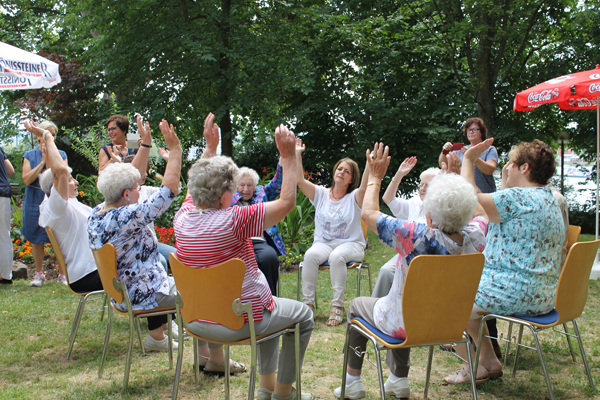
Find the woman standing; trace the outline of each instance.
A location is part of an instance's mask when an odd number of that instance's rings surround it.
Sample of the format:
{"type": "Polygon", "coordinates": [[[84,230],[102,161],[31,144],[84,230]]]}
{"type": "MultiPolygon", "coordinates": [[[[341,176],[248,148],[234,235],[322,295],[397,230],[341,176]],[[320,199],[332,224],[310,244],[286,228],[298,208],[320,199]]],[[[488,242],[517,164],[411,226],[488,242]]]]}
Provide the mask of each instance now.
{"type": "MultiPolygon", "coordinates": [[[[46,151],[45,144],[40,141],[38,147],[28,151],[24,154],[23,159],[22,179],[26,186],[23,208],[23,213],[22,234],[32,245],[32,250],[36,272],[30,285],[36,287],[41,287],[45,279],[45,275],[43,271],[44,244],[50,242],[44,228],[40,227],[38,222],[39,216],[39,207],[43,200],[45,195],[40,186],[38,178],[41,173],[45,170],[46,164],[46,151]]],[[[58,130],[57,126],[50,121],[44,120],[39,124],[39,128],[50,131],[53,136],[56,137],[58,130]]],[[[67,284],[65,276],[61,273],[58,278],[59,283],[67,284]]],[[[67,154],[63,151],[59,150],[59,154],[63,160],[67,161],[67,154]]]]}
{"type": "Polygon", "coordinates": [[[15,171],[12,165],[5,154],[2,148],[0,148],[0,284],[12,284],[12,245],[10,237],[11,207],[11,188],[8,178],[14,175],[15,171]]]}
{"type": "Polygon", "coordinates": [[[313,309],[319,265],[328,260],[330,265],[330,273],[333,290],[332,308],[330,316],[327,322],[327,326],[336,326],[342,323],[344,312],[344,294],[346,285],[347,273],[346,263],[351,261],[362,260],[366,244],[361,224],[361,209],[369,173],[366,169],[361,183],[358,166],[355,161],[348,158],[341,159],[336,164],[333,171],[333,181],[330,189],[315,185],[304,178],[301,155],[305,148],[300,139],[296,139],[296,154],[298,165],[297,171],[298,187],[315,207],[315,228],[313,245],[306,252],[304,258],[302,290],[304,303],[313,309]]]}
{"type": "Polygon", "coordinates": [[[137,153],[137,149],[127,149],[127,136],[129,125],[129,120],[125,117],[121,115],[113,115],[109,117],[106,125],[109,136],[111,140],[111,144],[108,144],[101,147],[98,158],[99,164],[99,173],[111,163],[117,162],[121,162],[121,158],[130,155],[134,155],[137,153]]]}

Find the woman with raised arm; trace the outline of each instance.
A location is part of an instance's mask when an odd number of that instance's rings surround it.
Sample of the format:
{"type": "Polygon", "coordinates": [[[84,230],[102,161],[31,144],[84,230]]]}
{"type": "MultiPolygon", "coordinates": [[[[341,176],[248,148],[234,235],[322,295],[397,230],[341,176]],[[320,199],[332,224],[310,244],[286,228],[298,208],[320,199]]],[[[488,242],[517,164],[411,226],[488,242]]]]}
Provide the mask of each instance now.
{"type": "MultiPolygon", "coordinates": [[[[127,135],[129,127],[129,121],[125,116],[119,115],[111,115],[107,121],[106,126],[111,143],[102,146],[99,152],[98,158],[99,166],[99,172],[104,170],[109,164],[121,162],[123,157],[136,154],[139,149],[127,148],[127,135]]],[[[151,143],[147,144],[142,142],[141,147],[146,146],[151,147],[151,143]]]]}
{"type": "Polygon", "coordinates": [[[305,147],[301,139],[296,138],[296,150],[298,166],[297,171],[298,187],[315,207],[315,228],[313,245],[305,252],[302,275],[302,286],[303,302],[314,310],[315,296],[319,265],[329,260],[331,281],[333,288],[332,310],[327,322],[327,326],[336,326],[342,323],[344,312],[344,294],[346,286],[347,272],[346,264],[351,261],[363,260],[366,243],[361,224],[361,209],[368,177],[368,172],[366,168],[361,182],[359,169],[357,163],[349,158],[340,159],[335,165],[333,171],[333,181],[330,189],[318,186],[305,179],[303,174],[302,157],[305,147]]]}
{"type": "MultiPolygon", "coordinates": [[[[560,269],[561,252],[565,233],[559,206],[551,191],[546,185],[555,172],[554,153],[550,147],[537,139],[530,143],[521,143],[509,152],[509,161],[502,170],[502,190],[490,194],[478,193],[478,199],[489,217],[490,226],[487,238],[487,245],[484,251],[485,263],[472,314],[467,329],[472,338],[478,336],[482,311],[506,315],[517,315],[533,316],[543,314],[553,310],[560,269]]],[[[502,366],[495,355],[490,339],[484,336],[482,341],[477,376],[487,376],[493,379],[502,376],[502,366]]],[[[488,139],[478,145],[470,148],[465,154],[461,174],[476,188],[473,162],[492,145],[493,139],[488,139]]],[[[456,374],[445,378],[447,383],[461,383],[469,381],[466,363],[456,374]]],[[[466,357],[466,347],[457,345],[456,352],[466,357]]],[[[453,156],[448,163],[459,162],[457,157],[453,156]]],[[[483,335],[488,335],[487,328],[483,335]]]]}
{"type": "MultiPolygon", "coordinates": [[[[426,217],[426,223],[397,219],[380,212],[379,207],[379,196],[380,186],[390,161],[388,148],[379,143],[375,145],[373,152],[367,151],[367,159],[370,173],[362,211],[362,218],[371,230],[377,232],[381,241],[397,251],[399,255],[392,286],[388,294],[382,298],[360,297],[353,299],[348,310],[348,322],[359,316],[386,334],[395,338],[406,339],[406,333],[403,318],[402,297],[406,276],[410,262],[414,257],[424,254],[444,255],[453,254],[468,254],[482,251],[485,244],[485,237],[488,223],[482,208],[478,204],[475,190],[465,179],[453,173],[444,173],[434,177],[429,183],[423,203],[423,211],[426,217]]],[[[388,350],[387,361],[391,373],[384,386],[385,392],[401,398],[410,397],[410,389],[408,379],[410,349],[388,350]]],[[[363,358],[349,351],[345,393],[346,398],[358,399],[366,397],[365,387],[360,379],[363,358]]],[[[349,346],[354,349],[358,348],[366,349],[367,338],[351,330],[349,340],[349,346]]],[[[337,398],[341,398],[341,386],[333,392],[337,398]]]]}
{"type": "MultiPolygon", "coordinates": [[[[214,154],[218,143],[218,128],[214,121],[214,115],[209,114],[205,122],[205,133],[208,151],[189,170],[188,195],[175,217],[174,226],[177,239],[177,258],[191,268],[202,268],[216,266],[234,258],[240,258],[247,265],[242,287],[242,302],[251,302],[257,335],[268,334],[300,322],[300,349],[301,365],[314,325],[311,309],[297,301],[272,296],[265,277],[258,268],[254,254],[251,238],[261,235],[265,227],[270,227],[280,221],[295,207],[296,195],[296,162],[294,134],[281,124],[275,131],[275,140],[280,153],[283,172],[280,198],[274,201],[258,203],[242,207],[230,206],[239,172],[237,166],[229,157],[217,156],[206,158],[209,154],[214,154]]],[[[279,340],[275,338],[259,345],[259,380],[258,399],[293,400],[299,397],[292,385],[295,379],[295,350],[293,334],[284,334],[280,351],[279,340]]],[[[194,321],[186,325],[188,330],[200,336],[220,341],[234,341],[250,337],[249,327],[247,322],[241,330],[233,330],[213,323],[194,321]]],[[[205,370],[224,367],[211,361],[206,362],[205,370]]],[[[301,398],[305,400],[313,398],[309,393],[303,393],[301,398]]],[[[216,346],[211,344],[211,357],[216,346]]]]}
{"type": "MultiPolygon", "coordinates": [[[[175,306],[174,283],[168,277],[160,262],[157,239],[152,233],[148,225],[163,213],[171,204],[180,188],[181,153],[180,142],[174,131],[173,126],[162,120],[159,126],[170,152],[169,159],[160,191],[138,204],[140,171],[134,165],[146,165],[151,141],[151,134],[143,134],[142,146],[131,164],[115,163],[108,166],[99,174],[97,187],[104,197],[105,203],[94,208],[89,218],[87,230],[91,249],[97,250],[107,243],[113,244],[117,254],[117,273],[120,280],[125,283],[133,310],[142,310],[175,306]]],[[[167,315],[148,317],[149,333],[145,340],[145,347],[152,351],[163,351],[168,349],[168,340],[163,333],[167,326],[167,315]]],[[[177,349],[177,341],[172,344],[177,349]]]]}
{"type": "MultiPolygon", "coordinates": [[[[41,287],[46,278],[43,270],[44,244],[51,242],[50,241],[44,229],[38,225],[39,214],[39,207],[43,200],[45,195],[40,186],[38,177],[46,169],[46,149],[45,144],[40,141],[37,148],[27,151],[23,157],[22,179],[26,186],[23,208],[23,213],[22,234],[32,245],[32,250],[36,272],[30,285],[36,287],[41,287]]],[[[50,121],[44,120],[39,125],[40,129],[48,130],[55,138],[58,132],[58,127],[50,121]]],[[[60,273],[58,280],[60,283],[67,284],[64,274],[60,273]]],[[[66,162],[67,156],[64,151],[59,150],[60,157],[66,162]]]]}

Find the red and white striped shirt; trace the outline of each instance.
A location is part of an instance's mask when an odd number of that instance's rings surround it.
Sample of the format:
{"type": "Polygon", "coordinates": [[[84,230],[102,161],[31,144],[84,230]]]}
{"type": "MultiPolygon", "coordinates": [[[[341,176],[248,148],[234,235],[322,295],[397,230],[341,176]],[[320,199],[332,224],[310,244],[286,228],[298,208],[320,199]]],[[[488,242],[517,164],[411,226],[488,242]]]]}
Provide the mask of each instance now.
{"type": "Polygon", "coordinates": [[[264,203],[241,207],[236,206],[224,209],[216,209],[196,210],[191,197],[188,196],[175,216],[173,226],[177,241],[177,258],[186,265],[193,268],[204,268],[218,265],[234,258],[239,258],[245,262],[246,270],[242,286],[241,299],[243,303],[251,302],[254,320],[261,321],[263,307],[270,311],[274,309],[274,302],[266,278],[258,268],[254,254],[251,237],[261,236],[263,231],[265,208],[264,203]]]}

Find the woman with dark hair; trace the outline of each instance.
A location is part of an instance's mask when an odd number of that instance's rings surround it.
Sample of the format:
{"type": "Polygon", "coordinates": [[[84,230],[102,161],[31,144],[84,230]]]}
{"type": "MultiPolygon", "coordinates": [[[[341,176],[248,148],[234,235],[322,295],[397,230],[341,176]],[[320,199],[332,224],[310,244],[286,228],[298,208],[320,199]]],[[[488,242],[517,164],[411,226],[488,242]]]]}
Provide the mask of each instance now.
{"type": "Polygon", "coordinates": [[[362,260],[366,244],[361,224],[361,209],[368,177],[368,170],[364,171],[362,183],[357,163],[348,157],[338,161],[333,170],[333,182],[329,189],[314,184],[304,178],[302,164],[302,152],[306,149],[301,140],[296,138],[296,150],[298,166],[297,171],[298,187],[315,207],[315,228],[313,245],[305,252],[303,265],[302,284],[303,302],[313,309],[314,304],[319,265],[327,261],[330,265],[330,273],[333,290],[332,309],[327,325],[336,326],[342,324],[344,312],[344,294],[346,286],[347,271],[346,263],[351,261],[362,260]]]}
{"type": "Polygon", "coordinates": [[[129,155],[133,155],[137,153],[137,149],[127,149],[127,136],[129,125],[129,120],[125,117],[121,115],[111,115],[106,124],[108,134],[111,140],[111,144],[103,145],[100,150],[98,158],[99,164],[99,172],[103,170],[111,163],[122,161],[122,157],[129,155]]]}
{"type": "MultiPolygon", "coordinates": [[[[475,160],[475,181],[479,190],[483,193],[492,193],[496,191],[496,187],[493,175],[498,163],[498,154],[495,146],[490,146],[479,158],[475,160]]],[[[457,154],[462,164],[463,160],[463,155],[469,147],[479,144],[487,139],[487,128],[483,120],[480,118],[473,117],[468,119],[464,124],[463,131],[470,143],[470,146],[466,146],[459,150],[453,151],[453,144],[449,142],[445,143],[439,157],[439,164],[441,169],[443,163],[447,163],[447,154],[453,152],[457,154]]]]}

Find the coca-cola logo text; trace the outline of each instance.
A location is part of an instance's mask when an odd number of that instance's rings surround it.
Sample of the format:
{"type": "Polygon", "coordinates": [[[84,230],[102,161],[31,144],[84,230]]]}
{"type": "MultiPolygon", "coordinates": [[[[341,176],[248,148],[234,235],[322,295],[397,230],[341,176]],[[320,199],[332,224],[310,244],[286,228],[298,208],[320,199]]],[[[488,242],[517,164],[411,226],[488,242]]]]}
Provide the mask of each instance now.
{"type": "Polygon", "coordinates": [[[540,91],[542,92],[533,92],[528,95],[528,102],[531,103],[536,103],[546,101],[551,101],[557,99],[559,96],[559,89],[557,88],[553,88],[555,89],[540,91]]]}
{"type": "Polygon", "coordinates": [[[589,89],[588,88],[589,93],[593,93],[600,92],[600,84],[592,83],[594,84],[590,84],[589,89]]]}

